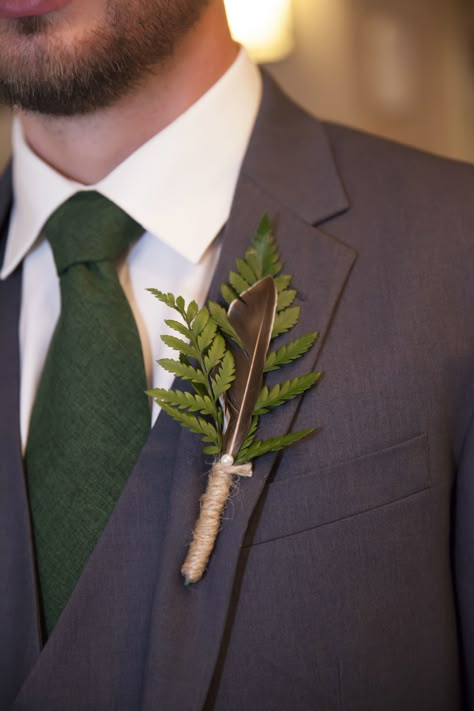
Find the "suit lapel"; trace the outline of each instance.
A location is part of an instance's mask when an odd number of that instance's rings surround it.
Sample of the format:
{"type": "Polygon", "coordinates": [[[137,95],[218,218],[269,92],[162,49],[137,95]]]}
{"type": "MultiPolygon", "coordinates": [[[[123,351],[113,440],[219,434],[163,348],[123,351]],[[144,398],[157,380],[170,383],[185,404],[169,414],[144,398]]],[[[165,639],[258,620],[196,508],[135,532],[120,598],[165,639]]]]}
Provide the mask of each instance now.
{"type": "MultiPolygon", "coordinates": [[[[71,702],[71,690],[81,688],[82,707],[200,710],[204,704],[219,654],[244,536],[253,511],[276,459],[271,454],[256,462],[253,478],[241,482],[239,498],[230,506],[207,572],[201,583],[186,589],[179,572],[189,543],[209,462],[202,456],[200,440],[178,426],[162,413],[115,509],[56,628],[18,698],[14,709],[31,708],[39,698],[52,711],[63,709],[71,702]],[[125,663],[116,650],[127,650],[125,663]]],[[[286,101],[270,80],[266,79],[263,103],[238,186],[231,215],[224,233],[220,262],[209,296],[218,298],[219,284],[224,281],[237,256],[241,256],[265,211],[276,221],[277,235],[286,271],[293,274],[303,307],[299,332],[317,329],[321,333],[315,350],[306,358],[305,369],[311,368],[323,343],[356,254],[352,250],[313,226],[347,209],[347,200],[338,177],[322,127],[286,101]]],[[[288,431],[298,410],[295,401],[277,410],[264,424],[263,436],[288,431]]]]}
{"type": "MultiPolygon", "coordinates": [[[[0,282],[0,322],[2,366],[0,370],[0,391],[2,395],[0,414],[0,626],[2,633],[2,644],[0,650],[0,707],[8,708],[40,651],[36,596],[36,587],[28,507],[22,462],[19,432],[19,354],[18,331],[21,291],[21,273],[18,269],[9,279],[0,282]]],[[[8,218],[11,202],[11,177],[9,168],[0,182],[0,229],[3,237],[0,252],[0,265],[3,261],[8,218]]]]}

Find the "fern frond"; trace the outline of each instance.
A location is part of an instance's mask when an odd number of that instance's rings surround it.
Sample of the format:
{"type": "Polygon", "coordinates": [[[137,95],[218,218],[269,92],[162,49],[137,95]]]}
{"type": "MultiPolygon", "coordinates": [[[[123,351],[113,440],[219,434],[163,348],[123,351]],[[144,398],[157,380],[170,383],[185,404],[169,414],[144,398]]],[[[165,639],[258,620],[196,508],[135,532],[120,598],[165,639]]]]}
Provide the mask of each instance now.
{"type": "Polygon", "coordinates": [[[208,383],[206,375],[203,371],[190,365],[173,359],[163,358],[158,361],[158,364],[167,371],[178,377],[188,382],[200,384],[207,386],[208,383]]]}
{"type": "Polygon", "coordinates": [[[277,313],[289,307],[294,301],[297,295],[297,291],[293,289],[286,289],[279,292],[278,291],[277,309],[277,313]]]}
{"type": "Polygon", "coordinates": [[[215,400],[218,400],[230,387],[235,378],[235,363],[234,358],[231,352],[227,350],[221,362],[216,374],[211,383],[212,390],[215,400]]]}
{"type": "Polygon", "coordinates": [[[175,307],[186,322],[187,319],[187,314],[184,297],[180,296],[177,296],[175,302],[175,307]]]}
{"type": "Polygon", "coordinates": [[[298,338],[283,346],[276,351],[270,352],[267,357],[265,368],[265,372],[269,372],[298,359],[310,349],[318,337],[318,332],[311,332],[298,338]]]}
{"type": "Polygon", "coordinates": [[[214,338],[204,358],[204,366],[208,374],[219,364],[223,357],[226,351],[226,345],[223,336],[217,333],[214,338]]]}
{"type": "Polygon", "coordinates": [[[270,388],[264,386],[261,391],[254,411],[256,415],[261,415],[267,413],[269,409],[280,405],[300,395],[310,388],[317,382],[320,377],[320,372],[313,372],[287,381],[281,384],[277,384],[270,388]]]}
{"type": "Polygon", "coordinates": [[[272,335],[272,339],[288,331],[295,326],[299,319],[300,311],[300,306],[292,306],[276,314],[272,335]]]}
{"type": "Polygon", "coordinates": [[[153,288],[148,288],[147,291],[151,293],[156,298],[161,302],[168,306],[170,308],[175,309],[176,307],[175,296],[171,293],[165,293],[153,288]]]}
{"type": "Polygon", "coordinates": [[[275,284],[277,288],[278,293],[279,293],[285,290],[290,286],[292,279],[292,275],[280,275],[275,277],[275,284]]]}
{"type": "Polygon", "coordinates": [[[204,446],[203,451],[206,455],[207,454],[216,456],[221,454],[221,446],[213,445],[209,445],[205,447],[204,446]]]}
{"type": "Polygon", "coordinates": [[[259,440],[255,441],[245,452],[245,459],[241,457],[240,452],[237,458],[237,464],[242,464],[247,463],[258,457],[271,452],[277,452],[301,440],[314,432],[314,428],[308,428],[295,433],[291,433],[277,437],[268,439],[263,441],[259,440]]]}
{"type": "Polygon", "coordinates": [[[191,344],[171,335],[162,335],[161,339],[163,343],[172,349],[177,351],[181,353],[189,358],[197,358],[199,354],[197,353],[195,348],[191,344]]]}
{"type": "Polygon", "coordinates": [[[186,311],[186,319],[188,323],[192,322],[195,318],[199,311],[199,307],[197,303],[193,299],[189,304],[186,311]]]}
{"type": "MultiPolygon", "coordinates": [[[[192,384],[194,392],[159,388],[148,391],[165,412],[190,431],[199,434],[206,444],[205,453],[214,456],[221,454],[224,418],[224,393],[229,390],[235,378],[235,363],[233,355],[226,342],[230,340],[242,349],[241,341],[229,320],[226,309],[213,301],[200,309],[195,300],[186,305],[183,297],[153,289],[148,289],[157,299],[180,314],[183,323],[170,318],[164,323],[178,335],[162,335],[163,342],[179,353],[179,360],[163,358],[158,361],[163,368],[177,377],[192,384]]],[[[243,259],[236,259],[236,269],[229,274],[229,282],[220,286],[223,298],[230,303],[262,278],[270,276],[274,279],[278,297],[272,339],[292,329],[299,320],[300,307],[294,305],[298,292],[291,287],[292,277],[281,273],[283,268],[268,214],[261,220],[255,235],[243,259]]],[[[301,395],[319,380],[320,373],[309,373],[276,385],[262,388],[253,413],[252,421],[237,458],[238,463],[244,463],[269,452],[276,452],[298,441],[313,431],[309,429],[261,441],[256,439],[260,417],[271,409],[301,395]]],[[[273,371],[298,359],[312,347],[318,334],[313,332],[295,339],[267,355],[264,372],[273,371]]]]}
{"type": "Polygon", "coordinates": [[[206,326],[208,322],[210,317],[209,312],[206,306],[198,311],[193,320],[191,326],[192,333],[194,336],[198,336],[206,326]]]}
{"type": "Polygon", "coordinates": [[[182,323],[178,321],[171,319],[165,319],[165,324],[183,336],[188,340],[191,338],[191,331],[182,323]]]}
{"type": "Polygon", "coordinates": [[[236,265],[238,270],[241,276],[250,286],[257,282],[257,278],[254,272],[249,264],[243,259],[236,259],[236,265]]]}
{"type": "Polygon", "coordinates": [[[237,298],[239,294],[227,284],[223,283],[221,286],[220,290],[223,297],[225,301],[229,304],[236,298],[237,298]]]}
{"type": "Polygon", "coordinates": [[[201,435],[202,441],[210,443],[220,448],[222,437],[213,424],[201,417],[194,415],[189,415],[184,411],[165,402],[163,402],[161,406],[164,411],[171,417],[192,432],[201,435]]]}
{"type": "Polygon", "coordinates": [[[211,301],[209,304],[209,309],[214,320],[223,333],[229,337],[237,345],[242,348],[242,344],[239,337],[230,323],[225,309],[220,304],[211,301]]]}
{"type": "Polygon", "coordinates": [[[197,339],[197,345],[199,350],[201,354],[205,353],[206,351],[212,343],[216,334],[217,329],[217,325],[215,321],[211,319],[209,319],[206,325],[198,336],[197,339]]]}
{"type": "Polygon", "coordinates": [[[197,412],[204,415],[216,416],[216,406],[209,396],[195,395],[186,391],[175,390],[173,389],[169,390],[162,388],[147,390],[147,394],[154,398],[159,405],[167,404],[189,412],[197,412]]]}
{"type": "Polygon", "coordinates": [[[250,284],[237,272],[232,272],[232,270],[229,274],[229,281],[232,287],[236,293],[240,295],[249,288],[250,284]]]}
{"type": "Polygon", "coordinates": [[[239,451],[238,458],[244,461],[245,459],[246,453],[254,441],[258,427],[260,418],[257,416],[253,416],[251,424],[247,436],[241,447],[239,451]]]}
{"type": "Polygon", "coordinates": [[[275,238],[274,238],[269,217],[266,215],[260,224],[258,230],[252,245],[261,261],[262,267],[262,276],[275,276],[281,271],[282,267],[280,260],[279,252],[275,238]]]}

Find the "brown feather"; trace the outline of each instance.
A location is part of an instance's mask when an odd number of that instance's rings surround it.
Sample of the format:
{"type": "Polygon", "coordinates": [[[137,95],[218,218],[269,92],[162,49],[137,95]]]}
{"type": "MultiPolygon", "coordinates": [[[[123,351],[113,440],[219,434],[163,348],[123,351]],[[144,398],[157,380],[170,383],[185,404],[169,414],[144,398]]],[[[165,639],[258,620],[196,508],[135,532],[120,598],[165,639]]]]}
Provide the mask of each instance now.
{"type": "Polygon", "coordinates": [[[243,349],[236,348],[234,352],[236,368],[236,377],[226,397],[228,424],[224,437],[223,452],[235,458],[249,431],[255,406],[262,386],[264,369],[274,323],[277,301],[277,289],[273,278],[269,276],[260,280],[244,292],[229,305],[228,316],[230,322],[243,344],[243,349]]]}

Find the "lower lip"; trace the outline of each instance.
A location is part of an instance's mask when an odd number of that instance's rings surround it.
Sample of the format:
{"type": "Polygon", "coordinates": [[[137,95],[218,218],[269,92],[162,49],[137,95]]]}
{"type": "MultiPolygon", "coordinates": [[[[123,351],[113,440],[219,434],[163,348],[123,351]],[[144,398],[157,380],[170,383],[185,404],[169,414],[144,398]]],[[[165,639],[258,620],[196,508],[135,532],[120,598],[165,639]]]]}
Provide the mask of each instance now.
{"type": "Polygon", "coordinates": [[[61,9],[70,3],[72,0],[0,0],[0,18],[19,18],[46,14],[61,9]]]}

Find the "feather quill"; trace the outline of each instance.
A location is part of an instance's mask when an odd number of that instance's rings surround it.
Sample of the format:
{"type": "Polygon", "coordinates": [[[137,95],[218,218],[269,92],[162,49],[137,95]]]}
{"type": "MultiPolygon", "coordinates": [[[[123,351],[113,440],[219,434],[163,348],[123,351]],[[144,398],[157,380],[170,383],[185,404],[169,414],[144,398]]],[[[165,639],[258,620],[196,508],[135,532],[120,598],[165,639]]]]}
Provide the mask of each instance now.
{"type": "Polygon", "coordinates": [[[261,390],[265,365],[275,319],[277,300],[277,291],[274,279],[269,276],[258,281],[230,304],[228,311],[228,319],[241,341],[243,348],[236,348],[234,352],[236,375],[231,387],[225,398],[228,423],[224,436],[223,449],[224,454],[230,455],[235,459],[248,433],[257,400],[261,390]]]}

